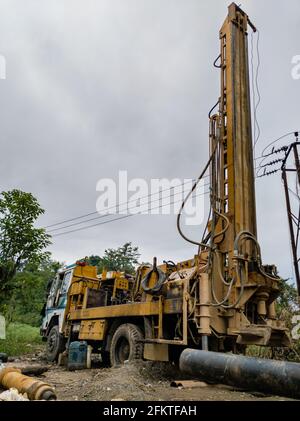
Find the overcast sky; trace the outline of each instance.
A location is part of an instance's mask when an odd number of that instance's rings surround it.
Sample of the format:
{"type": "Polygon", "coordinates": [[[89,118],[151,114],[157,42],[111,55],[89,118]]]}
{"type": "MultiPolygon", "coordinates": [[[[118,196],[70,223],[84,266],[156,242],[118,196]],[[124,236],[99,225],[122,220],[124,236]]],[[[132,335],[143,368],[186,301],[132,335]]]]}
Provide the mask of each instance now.
{"type": "MultiPolygon", "coordinates": [[[[219,53],[219,29],[226,16],[229,1],[217,0],[76,0],[0,0],[0,52],[6,59],[6,79],[0,81],[1,139],[1,156],[0,177],[2,190],[17,188],[34,193],[46,213],[38,223],[44,226],[94,211],[99,193],[96,189],[97,180],[106,177],[117,179],[119,170],[128,170],[129,178],[196,178],[208,157],[208,129],[207,112],[219,97],[219,72],[211,65],[219,53]]],[[[291,78],[292,57],[300,54],[300,4],[298,0],[286,2],[270,0],[258,1],[244,0],[242,6],[260,30],[260,48],[261,64],[259,79],[262,100],[258,112],[261,134],[256,155],[272,140],[287,132],[300,129],[299,106],[300,81],[291,78]]],[[[105,248],[117,247],[129,240],[138,245],[144,261],[150,261],[155,254],[160,262],[164,259],[180,260],[192,257],[197,248],[186,243],[176,232],[176,216],[138,216],[55,238],[50,249],[55,259],[70,263],[78,258],[92,254],[102,254],[105,248]]],[[[291,257],[283,192],[280,175],[257,180],[258,237],[261,243],[264,263],[276,263],[282,276],[292,276],[291,257]]],[[[202,227],[194,227],[188,232],[196,239],[201,238],[202,227]]]]}

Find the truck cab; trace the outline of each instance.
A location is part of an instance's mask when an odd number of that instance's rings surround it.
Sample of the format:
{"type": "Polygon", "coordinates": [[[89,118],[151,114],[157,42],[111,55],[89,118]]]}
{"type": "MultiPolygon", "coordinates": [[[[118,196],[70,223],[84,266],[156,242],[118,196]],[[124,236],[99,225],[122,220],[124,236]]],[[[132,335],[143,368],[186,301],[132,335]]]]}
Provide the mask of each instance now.
{"type": "Polygon", "coordinates": [[[47,300],[42,312],[43,318],[40,332],[43,340],[47,341],[47,359],[50,361],[54,361],[59,352],[63,350],[65,342],[62,333],[63,322],[67,300],[67,293],[72,280],[76,264],[72,264],[59,270],[51,283],[50,281],[50,286],[48,290],[47,300]]]}

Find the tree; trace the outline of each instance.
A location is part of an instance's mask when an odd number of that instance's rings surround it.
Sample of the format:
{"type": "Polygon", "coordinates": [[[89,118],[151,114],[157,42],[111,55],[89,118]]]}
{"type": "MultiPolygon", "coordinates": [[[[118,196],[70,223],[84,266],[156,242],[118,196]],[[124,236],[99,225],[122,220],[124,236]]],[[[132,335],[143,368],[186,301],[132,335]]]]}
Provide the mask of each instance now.
{"type": "Polygon", "coordinates": [[[41,311],[44,305],[47,292],[47,288],[49,281],[53,280],[58,269],[64,265],[48,259],[39,264],[35,263],[28,263],[23,270],[17,273],[14,278],[14,283],[15,287],[6,309],[6,320],[10,322],[19,322],[28,324],[34,326],[39,326],[42,320],[41,311]]]}
{"type": "MultiPolygon", "coordinates": [[[[294,327],[292,322],[293,316],[298,314],[298,293],[296,288],[293,283],[289,283],[289,279],[284,279],[280,284],[280,294],[276,301],[276,311],[279,318],[285,322],[286,326],[291,333],[293,327],[294,327]]],[[[274,358],[283,359],[300,362],[300,340],[293,339],[291,348],[276,348],[273,350],[273,354],[274,358]]]]}
{"type": "Polygon", "coordinates": [[[88,264],[92,266],[98,266],[100,264],[101,260],[101,258],[97,255],[93,255],[89,256],[88,260],[88,264]]]}
{"type": "Polygon", "coordinates": [[[125,272],[129,274],[134,274],[135,270],[135,265],[137,265],[140,254],[138,250],[138,247],[132,246],[131,242],[127,242],[122,246],[116,249],[106,249],[104,255],[100,259],[98,266],[100,272],[104,269],[111,271],[120,271],[125,272]]]}
{"type": "Polygon", "coordinates": [[[24,268],[27,263],[39,263],[45,260],[50,254],[43,250],[51,243],[50,238],[43,228],[35,228],[34,225],[37,219],[44,211],[38,203],[35,197],[31,194],[16,189],[6,192],[2,192],[0,196],[0,302],[9,299],[15,287],[13,280],[17,272],[24,268]]]}
{"type": "Polygon", "coordinates": [[[286,314],[284,313],[293,314],[298,308],[298,295],[297,290],[293,284],[289,283],[289,279],[283,279],[279,286],[280,288],[280,294],[277,300],[276,301],[276,310],[278,315],[280,316],[286,314]]]}

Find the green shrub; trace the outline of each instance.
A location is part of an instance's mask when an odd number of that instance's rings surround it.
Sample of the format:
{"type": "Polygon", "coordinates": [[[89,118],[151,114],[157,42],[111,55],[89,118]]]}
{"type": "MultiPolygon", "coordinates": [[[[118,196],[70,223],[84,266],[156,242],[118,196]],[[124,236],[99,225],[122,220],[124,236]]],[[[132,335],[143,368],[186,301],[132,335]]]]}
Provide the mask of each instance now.
{"type": "Polygon", "coordinates": [[[39,333],[39,328],[24,324],[18,323],[12,323],[7,326],[6,332],[6,340],[0,340],[0,352],[4,352],[11,356],[17,356],[34,352],[41,347],[42,342],[41,337],[39,333]]]}

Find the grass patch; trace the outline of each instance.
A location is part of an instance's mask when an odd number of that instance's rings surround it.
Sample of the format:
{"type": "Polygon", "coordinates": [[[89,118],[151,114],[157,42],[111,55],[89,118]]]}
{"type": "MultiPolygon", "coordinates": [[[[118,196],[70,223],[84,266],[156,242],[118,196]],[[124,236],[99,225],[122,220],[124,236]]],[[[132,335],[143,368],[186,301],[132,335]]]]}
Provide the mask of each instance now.
{"type": "Polygon", "coordinates": [[[6,340],[0,340],[0,352],[4,352],[11,356],[16,356],[33,353],[39,348],[41,347],[42,342],[41,337],[39,333],[39,328],[30,326],[30,325],[18,323],[10,323],[6,330],[6,340]]]}

